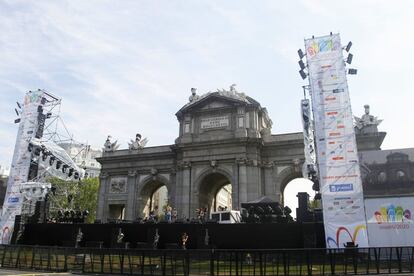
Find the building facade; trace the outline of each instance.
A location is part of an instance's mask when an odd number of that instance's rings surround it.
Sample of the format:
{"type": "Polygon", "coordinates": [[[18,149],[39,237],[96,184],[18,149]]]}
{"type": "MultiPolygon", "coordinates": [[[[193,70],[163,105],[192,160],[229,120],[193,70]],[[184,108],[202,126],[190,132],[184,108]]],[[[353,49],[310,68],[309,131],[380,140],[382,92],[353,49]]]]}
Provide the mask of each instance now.
{"type": "MultiPolygon", "coordinates": [[[[211,211],[218,207],[214,202],[218,193],[224,186],[231,184],[231,201],[232,209],[239,210],[242,203],[247,202],[266,196],[283,203],[283,191],[287,184],[293,179],[302,177],[302,167],[304,159],[303,133],[271,134],[272,122],[265,108],[252,98],[236,91],[233,85],[228,92],[224,90],[197,95],[193,89],[190,99],[176,114],[179,124],[178,136],[174,144],[133,150],[117,150],[105,152],[98,160],[102,165],[97,213],[97,218],[103,221],[117,217],[116,210],[125,210],[124,219],[135,220],[145,216],[144,209],[154,192],[163,186],[167,187],[169,204],[178,211],[178,218],[191,218],[196,216],[195,209],[207,207],[211,211]]],[[[379,150],[385,135],[382,131],[374,133],[365,133],[357,136],[358,147],[360,151],[379,150]]]]}
{"type": "Polygon", "coordinates": [[[98,177],[100,173],[101,165],[96,159],[102,156],[102,150],[93,149],[88,145],[81,144],[77,143],[62,143],[58,144],[68,153],[68,155],[72,158],[76,165],[85,170],[85,177],[88,178],[94,177],[98,177]]]}

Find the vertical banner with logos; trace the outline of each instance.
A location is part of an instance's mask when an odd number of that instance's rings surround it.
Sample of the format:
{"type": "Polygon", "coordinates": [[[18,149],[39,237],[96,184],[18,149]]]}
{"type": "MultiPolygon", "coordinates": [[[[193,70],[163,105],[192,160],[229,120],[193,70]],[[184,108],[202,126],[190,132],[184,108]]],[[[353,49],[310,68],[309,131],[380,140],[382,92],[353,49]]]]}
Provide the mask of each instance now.
{"type": "Polygon", "coordinates": [[[31,92],[28,92],[25,96],[21,114],[21,119],[17,135],[10,173],[8,180],[6,193],[3,206],[3,211],[0,222],[1,231],[0,234],[0,244],[9,244],[13,230],[16,215],[20,215],[22,207],[23,198],[20,192],[21,184],[28,181],[30,165],[31,163],[31,152],[28,151],[28,146],[31,139],[35,137],[39,126],[38,120],[39,116],[38,107],[42,104],[43,92],[41,91],[35,91],[31,92]]]}
{"type": "Polygon", "coordinates": [[[364,209],[363,194],[352,115],[347,83],[345,66],[339,34],[334,34],[327,36],[319,37],[305,40],[306,53],[308,65],[310,86],[314,118],[317,155],[324,219],[326,242],[327,248],[344,248],[349,242],[362,247],[368,247],[368,241],[364,209]]]}

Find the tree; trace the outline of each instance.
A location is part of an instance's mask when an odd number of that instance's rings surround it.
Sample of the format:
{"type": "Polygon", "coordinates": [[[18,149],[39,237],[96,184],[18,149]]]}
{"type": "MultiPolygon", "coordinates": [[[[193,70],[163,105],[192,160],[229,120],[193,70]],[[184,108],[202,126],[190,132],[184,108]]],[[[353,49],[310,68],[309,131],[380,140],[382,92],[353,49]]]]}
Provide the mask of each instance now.
{"type": "Polygon", "coordinates": [[[52,184],[52,189],[49,193],[48,199],[50,203],[50,207],[49,216],[56,218],[58,217],[58,211],[70,211],[70,210],[83,212],[85,210],[90,211],[86,221],[91,223],[95,220],[96,216],[97,200],[98,196],[99,182],[98,177],[95,178],[88,178],[81,181],[65,181],[58,178],[51,178],[47,180],[52,184]]]}

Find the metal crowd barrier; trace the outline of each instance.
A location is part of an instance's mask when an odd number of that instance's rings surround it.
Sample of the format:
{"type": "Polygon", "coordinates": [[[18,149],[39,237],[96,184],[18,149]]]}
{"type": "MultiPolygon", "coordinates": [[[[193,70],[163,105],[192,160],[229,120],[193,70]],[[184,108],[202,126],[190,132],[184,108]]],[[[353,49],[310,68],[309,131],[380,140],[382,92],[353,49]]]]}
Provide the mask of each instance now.
{"type": "Polygon", "coordinates": [[[288,249],[266,250],[220,250],[216,249],[200,250],[173,250],[89,248],[50,247],[17,245],[0,245],[0,259],[2,268],[6,268],[60,272],[69,271],[86,274],[147,275],[285,275],[354,275],[414,273],[414,247],[374,248],[326,249],[288,249]]]}

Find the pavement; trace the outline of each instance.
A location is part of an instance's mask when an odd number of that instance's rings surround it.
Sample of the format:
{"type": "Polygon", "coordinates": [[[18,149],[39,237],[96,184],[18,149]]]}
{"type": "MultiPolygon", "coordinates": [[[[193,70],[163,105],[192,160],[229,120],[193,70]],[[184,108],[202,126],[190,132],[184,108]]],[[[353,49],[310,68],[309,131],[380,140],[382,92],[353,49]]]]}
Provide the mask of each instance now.
{"type": "Polygon", "coordinates": [[[11,275],[38,276],[50,275],[59,276],[78,275],[82,275],[80,274],[74,274],[66,272],[59,273],[55,272],[50,272],[30,271],[16,270],[6,269],[0,268],[0,275],[11,275]]]}

